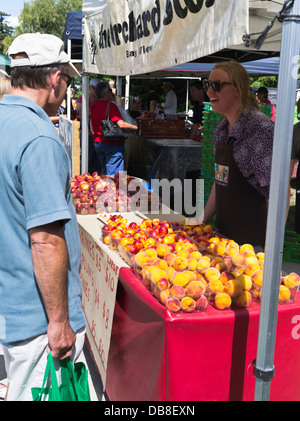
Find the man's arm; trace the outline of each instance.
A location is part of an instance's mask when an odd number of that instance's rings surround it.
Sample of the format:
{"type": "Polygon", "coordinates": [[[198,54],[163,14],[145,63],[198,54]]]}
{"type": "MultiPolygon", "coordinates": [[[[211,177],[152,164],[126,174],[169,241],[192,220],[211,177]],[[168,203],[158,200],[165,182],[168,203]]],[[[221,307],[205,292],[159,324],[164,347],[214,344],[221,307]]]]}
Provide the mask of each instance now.
{"type": "Polygon", "coordinates": [[[47,330],[49,345],[52,351],[53,357],[61,359],[71,356],[75,344],[76,336],[69,324],[67,283],[68,252],[63,232],[59,222],[55,222],[50,224],[30,229],[31,247],[34,273],[38,284],[49,321],[47,330]]]}

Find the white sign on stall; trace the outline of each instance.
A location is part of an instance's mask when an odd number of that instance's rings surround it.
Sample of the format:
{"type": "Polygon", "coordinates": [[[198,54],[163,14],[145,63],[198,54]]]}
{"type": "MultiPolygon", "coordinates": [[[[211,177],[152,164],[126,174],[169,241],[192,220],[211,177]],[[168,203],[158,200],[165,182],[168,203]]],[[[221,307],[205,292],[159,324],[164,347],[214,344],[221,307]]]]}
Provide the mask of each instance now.
{"type": "Polygon", "coordinates": [[[151,72],[179,64],[191,61],[203,56],[209,55],[226,47],[241,44],[243,35],[248,32],[248,1],[242,0],[216,0],[212,1],[194,0],[129,0],[125,1],[107,1],[106,5],[102,5],[102,10],[94,15],[83,17],[84,28],[85,72],[121,76],[151,72]]]}
{"type": "Polygon", "coordinates": [[[115,302],[119,271],[119,267],[114,262],[112,258],[107,254],[103,250],[89,233],[79,225],[79,231],[81,243],[81,256],[82,262],[80,275],[83,289],[82,302],[87,321],[87,333],[92,351],[104,385],[105,387],[107,365],[111,334],[115,302]]]}

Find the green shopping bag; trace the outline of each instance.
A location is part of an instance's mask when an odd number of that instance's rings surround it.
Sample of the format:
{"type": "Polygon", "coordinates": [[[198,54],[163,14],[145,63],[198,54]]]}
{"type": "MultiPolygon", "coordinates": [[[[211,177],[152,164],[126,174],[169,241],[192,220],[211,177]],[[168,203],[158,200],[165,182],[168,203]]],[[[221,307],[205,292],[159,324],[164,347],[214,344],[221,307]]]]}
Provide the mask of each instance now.
{"type": "Polygon", "coordinates": [[[31,389],[33,401],[39,401],[43,400],[52,401],[90,401],[90,396],[88,382],[88,372],[83,362],[73,363],[70,358],[60,360],[61,370],[61,384],[59,387],[58,385],[52,353],[49,352],[42,386],[41,388],[35,387],[31,389]],[[49,374],[52,383],[51,387],[45,387],[49,374]]]}

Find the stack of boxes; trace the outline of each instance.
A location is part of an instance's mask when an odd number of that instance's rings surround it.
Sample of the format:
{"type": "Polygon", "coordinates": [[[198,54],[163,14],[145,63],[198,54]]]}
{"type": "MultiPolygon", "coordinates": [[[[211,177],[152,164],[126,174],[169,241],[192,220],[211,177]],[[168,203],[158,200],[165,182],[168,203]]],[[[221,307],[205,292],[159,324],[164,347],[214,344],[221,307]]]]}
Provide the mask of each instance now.
{"type": "MultiPolygon", "coordinates": [[[[208,101],[203,103],[204,109],[203,113],[202,130],[202,148],[201,171],[201,177],[204,181],[204,201],[203,205],[205,206],[207,202],[209,196],[215,179],[215,168],[214,157],[213,142],[214,132],[215,128],[219,121],[222,116],[222,114],[212,111],[211,105],[208,101]]],[[[215,216],[210,222],[213,226],[215,222],[215,216]]]]}

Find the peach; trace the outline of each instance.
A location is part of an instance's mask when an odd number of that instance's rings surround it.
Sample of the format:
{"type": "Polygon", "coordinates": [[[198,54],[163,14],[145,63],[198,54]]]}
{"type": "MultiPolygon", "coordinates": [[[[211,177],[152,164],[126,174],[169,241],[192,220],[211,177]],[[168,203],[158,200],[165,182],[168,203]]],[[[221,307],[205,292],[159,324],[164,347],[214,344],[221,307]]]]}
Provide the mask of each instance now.
{"type": "Polygon", "coordinates": [[[197,299],[204,293],[206,289],[205,285],[201,282],[196,280],[189,282],[186,288],[186,295],[195,299],[197,299]]]}
{"type": "Polygon", "coordinates": [[[167,270],[166,269],[168,266],[166,261],[162,259],[158,258],[151,260],[150,263],[152,266],[156,266],[163,270],[167,270]]]}
{"type": "Polygon", "coordinates": [[[160,302],[164,305],[166,305],[167,300],[170,298],[170,289],[165,289],[160,292],[160,296],[159,298],[160,302]]]}
{"type": "Polygon", "coordinates": [[[245,270],[245,274],[251,277],[252,275],[255,271],[260,269],[260,265],[255,263],[251,263],[251,264],[246,265],[245,270]]]}
{"type": "Polygon", "coordinates": [[[189,313],[194,311],[196,307],[196,302],[193,298],[186,296],[182,298],[181,303],[181,307],[182,311],[189,313]]]}
{"type": "Polygon", "coordinates": [[[259,263],[263,263],[264,261],[264,254],[263,252],[259,252],[256,254],[257,260],[258,258],[259,263]]]}
{"type": "Polygon", "coordinates": [[[239,253],[238,253],[232,256],[232,264],[237,267],[240,267],[245,265],[246,263],[246,258],[243,254],[239,253]]]}
{"type": "Polygon", "coordinates": [[[176,270],[172,267],[167,267],[165,270],[168,276],[169,281],[170,281],[175,271],[176,270]]]}
{"type": "Polygon", "coordinates": [[[291,296],[291,292],[289,288],[284,285],[280,285],[279,292],[279,303],[283,303],[288,301],[289,300],[291,296]]]}
{"type": "Polygon", "coordinates": [[[161,289],[159,290],[164,290],[168,289],[170,285],[168,279],[166,278],[160,278],[157,282],[157,284],[156,285],[161,289]]]}
{"type": "Polygon", "coordinates": [[[223,256],[217,255],[219,256],[214,257],[212,261],[211,262],[211,266],[214,267],[219,263],[224,263],[224,259],[223,256]]]}
{"type": "Polygon", "coordinates": [[[158,267],[154,267],[157,269],[151,271],[150,274],[150,278],[152,282],[157,283],[159,279],[164,278],[168,278],[166,271],[163,270],[158,267]]]}
{"type": "Polygon", "coordinates": [[[111,244],[112,240],[111,236],[108,234],[109,235],[105,235],[103,238],[103,240],[104,244],[109,245],[111,244]]]}
{"type": "Polygon", "coordinates": [[[189,259],[190,257],[190,252],[188,250],[184,250],[182,247],[178,252],[177,250],[177,256],[187,258],[185,259],[189,259]]]}
{"type": "Polygon", "coordinates": [[[227,245],[230,247],[234,247],[235,248],[239,251],[239,247],[238,243],[237,243],[233,240],[229,240],[227,245]]]}
{"type": "Polygon", "coordinates": [[[214,301],[215,307],[221,310],[228,308],[231,306],[231,301],[232,303],[231,297],[226,293],[218,293],[220,294],[216,294],[214,301]]]}
{"type": "Polygon", "coordinates": [[[233,256],[237,254],[238,254],[239,250],[238,248],[228,245],[226,246],[225,255],[228,256],[233,256]]]}
{"type": "Polygon", "coordinates": [[[196,270],[198,262],[198,260],[194,258],[189,258],[188,261],[188,267],[187,265],[188,270],[194,271],[195,270],[196,270]]]}
{"type": "Polygon", "coordinates": [[[177,256],[172,262],[172,266],[174,267],[176,271],[182,271],[186,269],[188,265],[188,261],[185,257],[181,256],[177,256]]]}
{"type": "Polygon", "coordinates": [[[214,252],[219,255],[221,255],[225,254],[226,246],[225,244],[221,242],[217,242],[214,246],[214,252]]]}
{"type": "Polygon", "coordinates": [[[227,271],[228,269],[228,267],[226,263],[224,262],[220,262],[216,264],[215,267],[220,273],[224,271],[227,271]]]}
{"type": "Polygon", "coordinates": [[[183,287],[180,285],[173,285],[170,289],[170,295],[173,296],[174,296],[181,300],[185,295],[185,291],[183,287]]]}
{"type": "Polygon", "coordinates": [[[156,250],[152,248],[147,248],[149,249],[145,249],[144,251],[146,255],[147,255],[149,259],[153,259],[157,257],[157,255],[156,250]]]}
{"type": "Polygon", "coordinates": [[[243,244],[240,248],[240,253],[242,253],[246,251],[250,251],[249,250],[254,252],[254,249],[252,245],[250,244],[244,243],[246,244],[243,244]]]}
{"type": "Polygon", "coordinates": [[[256,271],[252,274],[252,275],[251,279],[254,284],[259,287],[262,287],[263,279],[263,271],[264,270],[260,269],[256,271]]]}
{"type": "Polygon", "coordinates": [[[191,254],[193,252],[197,251],[197,246],[193,243],[188,242],[184,244],[183,243],[182,250],[186,250],[187,251],[191,254]]]}
{"type": "Polygon", "coordinates": [[[134,262],[136,266],[142,268],[147,262],[148,264],[149,259],[148,255],[143,251],[139,251],[134,257],[134,262]]]}
{"type": "Polygon", "coordinates": [[[190,255],[190,257],[194,259],[199,260],[202,256],[201,252],[197,251],[192,251],[190,255]]]}
{"type": "Polygon", "coordinates": [[[219,279],[223,284],[224,285],[225,285],[227,281],[235,279],[235,275],[231,272],[227,271],[222,271],[224,272],[221,272],[219,279]]]}
{"type": "Polygon", "coordinates": [[[242,285],[237,278],[234,279],[230,280],[224,285],[224,292],[225,292],[231,296],[233,296],[237,295],[241,293],[243,289],[242,285]]]}
{"type": "Polygon", "coordinates": [[[188,283],[193,282],[191,281],[197,280],[197,276],[195,272],[196,271],[187,270],[182,272],[182,273],[186,275],[188,278],[188,283]]]}
{"type": "Polygon", "coordinates": [[[208,300],[206,296],[205,295],[201,295],[196,301],[196,309],[201,310],[205,310],[207,308],[208,304],[208,300]]]}
{"type": "Polygon", "coordinates": [[[245,307],[250,307],[252,302],[252,294],[248,291],[243,291],[241,294],[236,297],[234,302],[237,306],[247,308],[245,307]]]}
{"type": "Polygon", "coordinates": [[[259,264],[259,262],[256,256],[254,255],[249,255],[251,256],[246,256],[246,265],[255,264],[259,264]]]}
{"type": "Polygon", "coordinates": [[[181,308],[181,303],[179,299],[175,296],[171,296],[173,297],[168,298],[166,302],[166,308],[171,311],[174,312],[178,312],[181,308]]]}
{"type": "Polygon", "coordinates": [[[223,292],[223,285],[221,281],[216,279],[211,281],[208,284],[209,289],[214,293],[218,293],[223,292]]]}
{"type": "Polygon", "coordinates": [[[175,259],[176,255],[176,254],[171,252],[169,253],[168,253],[162,258],[167,262],[168,266],[171,266],[173,260],[175,259]]]}
{"type": "Polygon", "coordinates": [[[170,253],[171,249],[170,248],[167,244],[161,244],[163,243],[159,244],[158,245],[156,249],[157,255],[157,256],[163,258],[166,254],[170,253]]]}
{"type": "Polygon", "coordinates": [[[252,287],[252,282],[251,277],[245,274],[241,274],[236,278],[236,282],[240,282],[241,286],[242,284],[242,289],[245,291],[249,291],[252,287]]]}
{"type": "Polygon", "coordinates": [[[291,289],[291,288],[295,288],[299,286],[300,284],[300,278],[296,273],[292,272],[289,275],[285,276],[283,282],[285,286],[291,289]]]}
{"type": "Polygon", "coordinates": [[[189,280],[188,276],[183,272],[175,272],[172,277],[171,280],[171,284],[174,285],[179,285],[183,287],[184,287],[188,284],[189,280]]]}
{"type": "Polygon", "coordinates": [[[207,269],[204,274],[205,278],[208,282],[215,280],[218,280],[220,276],[220,274],[219,270],[213,267],[211,267],[207,269]]]}

